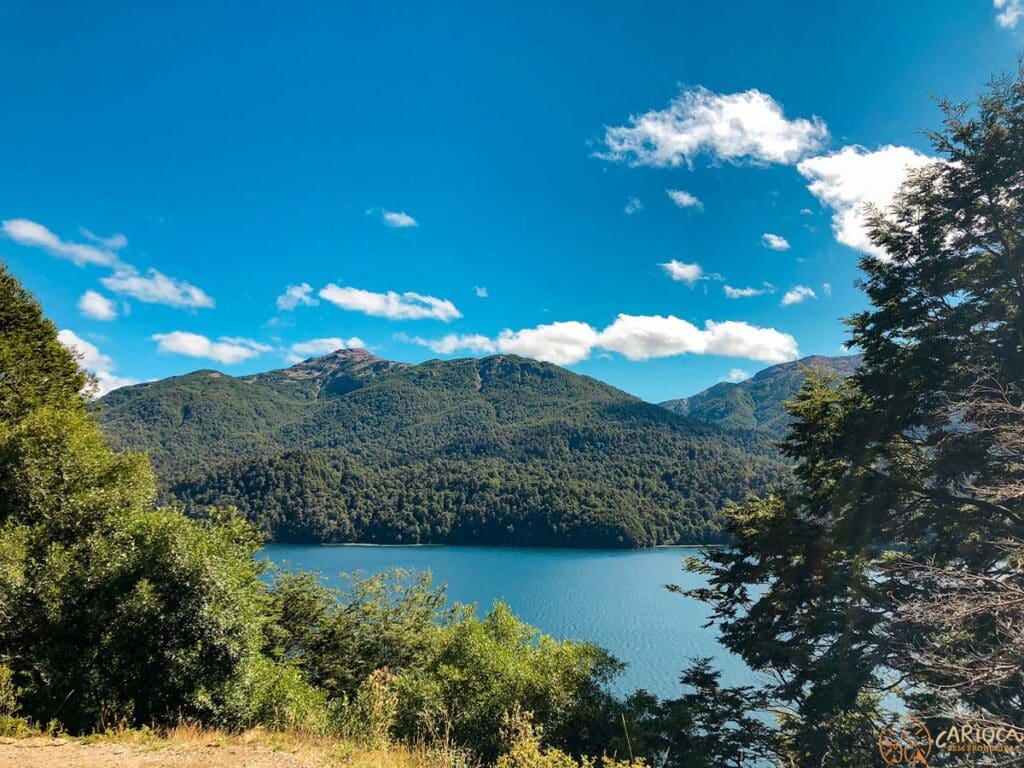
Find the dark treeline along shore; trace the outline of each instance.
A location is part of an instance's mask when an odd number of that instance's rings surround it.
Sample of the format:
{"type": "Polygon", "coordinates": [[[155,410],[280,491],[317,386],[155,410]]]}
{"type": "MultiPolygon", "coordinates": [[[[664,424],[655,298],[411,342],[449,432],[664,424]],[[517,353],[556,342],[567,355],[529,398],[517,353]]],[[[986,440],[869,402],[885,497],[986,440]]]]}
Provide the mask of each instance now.
{"type": "MultiPolygon", "coordinates": [[[[305,361],[288,368],[240,378],[209,370],[119,389],[102,399],[95,413],[114,446],[148,452],[158,474],[164,499],[179,501],[191,515],[211,506],[235,506],[274,540],[295,542],[460,543],[589,547],[634,547],[723,541],[717,513],[726,505],[766,491],[789,472],[773,442],[788,419],[781,404],[799,389],[804,370],[796,362],[770,368],[743,384],[723,384],[686,401],[672,401],[669,409],[646,403],[600,381],[548,364],[509,355],[408,365],[384,360],[353,348],[305,361]]],[[[809,359],[811,364],[845,372],[854,358],[809,359]]]]}

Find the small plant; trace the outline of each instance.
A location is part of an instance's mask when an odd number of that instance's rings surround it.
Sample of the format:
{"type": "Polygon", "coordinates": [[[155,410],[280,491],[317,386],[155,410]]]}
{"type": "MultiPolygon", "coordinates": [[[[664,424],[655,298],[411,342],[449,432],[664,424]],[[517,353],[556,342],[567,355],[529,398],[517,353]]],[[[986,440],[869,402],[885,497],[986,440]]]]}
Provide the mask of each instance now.
{"type": "Polygon", "coordinates": [[[21,691],[13,682],[13,671],[5,665],[0,665],[0,735],[7,737],[22,737],[31,731],[28,720],[17,715],[20,710],[18,701],[21,691]]]}
{"type": "Polygon", "coordinates": [[[387,742],[396,718],[398,707],[398,694],[395,687],[396,676],[384,667],[371,673],[359,687],[353,700],[345,709],[346,722],[344,730],[347,736],[368,745],[381,745],[387,742]]]}

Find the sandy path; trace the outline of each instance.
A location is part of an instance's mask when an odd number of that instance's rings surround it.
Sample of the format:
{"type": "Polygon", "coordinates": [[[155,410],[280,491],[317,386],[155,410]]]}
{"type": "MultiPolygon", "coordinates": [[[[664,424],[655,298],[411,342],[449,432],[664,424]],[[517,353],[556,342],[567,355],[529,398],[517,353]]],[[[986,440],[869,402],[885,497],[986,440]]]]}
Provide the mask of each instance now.
{"type": "Polygon", "coordinates": [[[66,739],[31,738],[15,740],[0,739],[0,768],[267,768],[322,768],[329,763],[321,756],[274,750],[255,745],[201,743],[156,743],[146,744],[84,743],[66,739]]]}

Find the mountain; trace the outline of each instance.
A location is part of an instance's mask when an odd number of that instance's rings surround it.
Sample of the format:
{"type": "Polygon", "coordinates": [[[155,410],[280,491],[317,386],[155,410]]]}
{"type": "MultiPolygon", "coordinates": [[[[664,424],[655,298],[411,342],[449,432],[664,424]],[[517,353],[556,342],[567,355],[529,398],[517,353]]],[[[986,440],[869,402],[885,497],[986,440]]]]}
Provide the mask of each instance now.
{"type": "Polygon", "coordinates": [[[775,439],[782,437],[789,422],[789,415],[782,405],[797,393],[804,381],[803,368],[822,368],[843,377],[849,375],[861,364],[862,354],[836,357],[814,356],[773,366],[759,372],[749,379],[736,383],[722,382],[694,396],[666,401],[662,406],[679,415],[733,429],[758,431],[775,439]]]}
{"type": "Polygon", "coordinates": [[[361,350],[343,350],[284,369],[239,378],[208,370],[116,390],[100,400],[96,415],[115,446],[148,451],[160,479],[164,500],[180,502],[189,513],[200,515],[210,506],[234,505],[277,540],[403,543],[433,542],[626,547],[719,540],[717,512],[725,503],[762,492],[786,470],[767,438],[686,419],[591,378],[552,365],[508,355],[407,365],[386,361],[361,350]]]}

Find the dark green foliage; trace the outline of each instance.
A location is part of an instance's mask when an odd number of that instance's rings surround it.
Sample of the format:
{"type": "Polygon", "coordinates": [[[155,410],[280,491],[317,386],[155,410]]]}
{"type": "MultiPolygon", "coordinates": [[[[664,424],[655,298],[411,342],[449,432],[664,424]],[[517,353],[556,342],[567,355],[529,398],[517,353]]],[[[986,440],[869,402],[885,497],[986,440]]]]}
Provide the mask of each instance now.
{"type": "MultiPolygon", "coordinates": [[[[177,512],[154,509],[155,481],[144,455],[115,453],[104,443],[99,429],[85,411],[79,389],[86,381],[35,303],[6,271],[0,268],[0,326],[11,330],[0,337],[0,380],[10,385],[0,416],[0,656],[0,664],[12,672],[10,684],[19,690],[20,713],[41,724],[55,719],[74,732],[123,721],[133,724],[170,723],[187,716],[228,725],[245,721],[235,690],[260,665],[267,599],[253,555],[260,539],[251,527],[232,516],[211,512],[208,523],[189,520],[177,512]]],[[[289,688],[293,699],[312,689],[300,680],[289,688]]],[[[290,672],[279,665],[278,678],[290,672]]]]}
{"type": "Polygon", "coordinates": [[[711,658],[695,659],[679,680],[691,690],[677,700],[660,700],[641,689],[627,698],[622,709],[622,732],[614,744],[614,751],[619,755],[630,754],[646,757],[648,764],[670,766],[674,768],[712,768],[760,764],[774,752],[771,748],[773,733],[763,716],[767,702],[759,691],[749,686],[730,688],[721,686],[719,673],[713,669],[711,658]]]}
{"type": "Polygon", "coordinates": [[[272,635],[274,654],[297,664],[303,669],[308,679],[336,700],[351,699],[365,680],[377,669],[406,670],[421,664],[437,630],[467,616],[466,609],[447,606],[443,589],[433,588],[429,574],[395,572],[352,578],[346,590],[324,587],[314,574],[302,572],[283,572],[276,576],[271,591],[278,611],[272,635]]]}
{"type": "Polygon", "coordinates": [[[716,513],[727,503],[763,490],[786,473],[766,437],[728,432],[677,417],[597,381],[551,365],[508,356],[480,360],[430,361],[414,367],[385,362],[362,351],[348,349],[283,370],[240,379],[209,371],[119,390],[105,397],[98,415],[114,443],[150,452],[168,498],[180,500],[191,515],[210,505],[235,505],[269,535],[279,540],[398,543],[440,542],[621,547],[721,540],[716,513]]]}
{"type": "Polygon", "coordinates": [[[678,414],[731,429],[757,430],[775,439],[783,438],[792,419],[784,404],[796,395],[803,383],[805,369],[821,370],[844,377],[855,371],[862,361],[861,354],[839,357],[813,356],[773,366],[759,372],[749,379],[738,383],[722,382],[692,397],[664,401],[661,405],[678,414]]]}
{"type": "Polygon", "coordinates": [[[776,739],[794,765],[847,765],[858,754],[881,765],[867,735],[882,723],[881,702],[897,691],[929,713],[972,710],[990,722],[1015,723],[1024,702],[1024,675],[1018,605],[1024,556],[1024,397],[1024,67],[1015,78],[995,81],[973,111],[943,103],[946,129],[931,138],[945,160],[913,173],[890,210],[873,212],[871,237],[890,257],[861,259],[870,308],[851,319],[854,343],[865,351],[862,366],[840,385],[810,376],[790,409],[795,416],[782,450],[796,462],[793,487],[725,515],[733,547],[710,552],[692,567],[708,576],[710,587],[689,593],[712,604],[723,642],[755,669],[773,673],[760,696],[787,709],[776,739]]]}
{"type": "Polygon", "coordinates": [[[0,261],[0,384],[0,422],[13,422],[25,416],[33,409],[47,404],[70,408],[74,402],[80,405],[85,403],[79,393],[87,381],[85,374],[80,371],[71,353],[57,340],[55,324],[43,317],[41,308],[0,261]]]}

